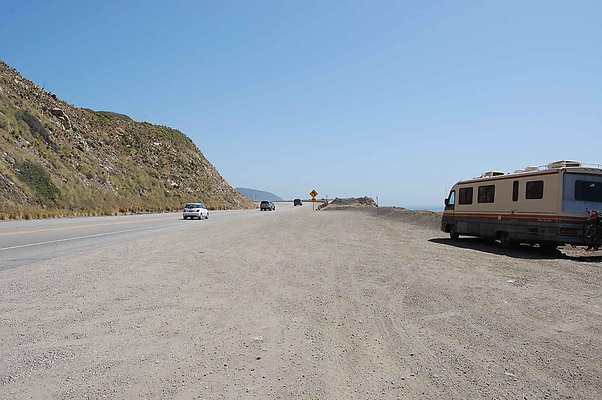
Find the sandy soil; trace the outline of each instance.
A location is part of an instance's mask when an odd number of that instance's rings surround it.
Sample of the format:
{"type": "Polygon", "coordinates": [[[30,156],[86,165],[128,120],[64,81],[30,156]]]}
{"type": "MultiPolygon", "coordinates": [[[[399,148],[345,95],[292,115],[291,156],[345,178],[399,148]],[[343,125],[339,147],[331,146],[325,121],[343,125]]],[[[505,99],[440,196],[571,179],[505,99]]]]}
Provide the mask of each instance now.
{"type": "Polygon", "coordinates": [[[206,399],[270,398],[276,399],[602,399],[601,258],[548,254],[529,249],[509,251],[473,238],[453,242],[433,228],[357,211],[313,211],[307,206],[289,213],[257,213],[256,217],[199,226],[193,241],[189,232],[156,238],[150,237],[69,257],[3,271],[0,277],[0,398],[77,399],[91,398],[206,399]]]}

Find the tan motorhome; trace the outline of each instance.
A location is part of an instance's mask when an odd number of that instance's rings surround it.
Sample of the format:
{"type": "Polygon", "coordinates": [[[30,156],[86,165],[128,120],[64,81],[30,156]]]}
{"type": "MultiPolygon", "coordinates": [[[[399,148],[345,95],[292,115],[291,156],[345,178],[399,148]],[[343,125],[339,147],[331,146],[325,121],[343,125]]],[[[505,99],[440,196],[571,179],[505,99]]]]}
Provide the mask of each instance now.
{"type": "Polygon", "coordinates": [[[498,239],[504,246],[516,243],[537,243],[542,247],[553,248],[562,244],[588,245],[584,240],[584,225],[588,215],[588,209],[602,210],[602,164],[585,164],[574,161],[558,161],[542,167],[528,167],[510,174],[499,172],[486,172],[478,178],[458,182],[453,186],[447,199],[442,219],[441,230],[450,234],[451,239],[456,239],[461,235],[498,239]]]}

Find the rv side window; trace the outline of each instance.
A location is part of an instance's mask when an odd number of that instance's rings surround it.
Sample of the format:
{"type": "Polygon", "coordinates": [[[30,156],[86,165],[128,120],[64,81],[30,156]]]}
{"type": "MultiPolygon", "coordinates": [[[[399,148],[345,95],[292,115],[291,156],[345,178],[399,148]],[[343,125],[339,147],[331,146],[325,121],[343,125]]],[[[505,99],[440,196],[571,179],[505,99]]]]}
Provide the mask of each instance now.
{"type": "Polygon", "coordinates": [[[519,181],[514,181],[513,184],[513,189],[512,200],[514,201],[518,201],[519,195],[519,181]]]}
{"type": "Polygon", "coordinates": [[[473,202],[473,190],[472,186],[467,188],[463,188],[459,190],[459,204],[472,204],[473,202]]]}
{"type": "Polygon", "coordinates": [[[542,181],[531,181],[526,183],[526,199],[543,199],[544,189],[544,182],[542,181]]]}
{"type": "Polygon", "coordinates": [[[486,186],[479,186],[478,189],[478,203],[493,203],[495,198],[495,185],[488,185],[486,186]]]}
{"type": "Polygon", "coordinates": [[[602,202],[602,182],[585,181],[577,180],[575,184],[575,200],[582,201],[598,202],[602,202]]]}

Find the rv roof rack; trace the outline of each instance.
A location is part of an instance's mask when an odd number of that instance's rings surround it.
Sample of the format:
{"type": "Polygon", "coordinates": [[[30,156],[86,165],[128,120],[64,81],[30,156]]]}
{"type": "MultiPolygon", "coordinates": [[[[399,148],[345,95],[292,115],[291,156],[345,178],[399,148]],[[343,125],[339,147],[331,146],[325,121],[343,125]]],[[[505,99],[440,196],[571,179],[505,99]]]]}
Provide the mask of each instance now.
{"type": "Polygon", "coordinates": [[[581,167],[589,168],[593,168],[602,169],[602,164],[598,163],[588,163],[582,162],[581,165],[581,167]]]}
{"type": "MultiPolygon", "coordinates": [[[[542,171],[554,169],[569,168],[576,168],[580,167],[585,168],[591,168],[602,169],[602,164],[598,163],[587,163],[578,161],[566,160],[559,161],[555,161],[545,165],[535,166],[528,166],[523,169],[514,170],[513,174],[518,174],[532,172],[542,171]]],[[[479,176],[472,179],[478,179],[506,175],[506,173],[499,171],[489,171],[483,173],[479,176]]]]}
{"type": "Polygon", "coordinates": [[[549,169],[563,168],[572,167],[595,168],[602,169],[602,164],[598,163],[593,163],[574,161],[570,161],[562,160],[564,161],[559,161],[551,163],[546,166],[549,169]]]}
{"type": "Polygon", "coordinates": [[[594,163],[586,163],[578,161],[566,160],[559,161],[555,161],[545,165],[535,166],[528,166],[521,170],[517,170],[513,173],[533,172],[553,169],[570,168],[576,168],[580,167],[591,168],[602,168],[602,164],[594,163]]]}

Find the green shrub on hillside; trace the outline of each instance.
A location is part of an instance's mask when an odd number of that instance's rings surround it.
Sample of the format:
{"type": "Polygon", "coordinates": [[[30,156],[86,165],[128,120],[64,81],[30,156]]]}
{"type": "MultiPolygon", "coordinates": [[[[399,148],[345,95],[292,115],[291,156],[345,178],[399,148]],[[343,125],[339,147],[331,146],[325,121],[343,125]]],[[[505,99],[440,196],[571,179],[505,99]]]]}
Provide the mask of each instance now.
{"type": "Polygon", "coordinates": [[[121,119],[129,121],[133,121],[130,117],[124,114],[114,112],[106,111],[99,111],[89,110],[99,115],[110,118],[121,119]]]}
{"type": "Polygon", "coordinates": [[[34,136],[38,136],[42,138],[46,143],[51,144],[50,131],[46,128],[43,125],[34,115],[25,110],[21,110],[17,112],[16,117],[20,119],[26,123],[30,131],[34,136]]]}
{"type": "Polygon", "coordinates": [[[49,174],[40,166],[29,161],[24,162],[16,165],[18,170],[19,175],[22,179],[25,182],[34,190],[43,204],[56,203],[56,201],[60,195],[60,191],[50,180],[49,174]]]}

